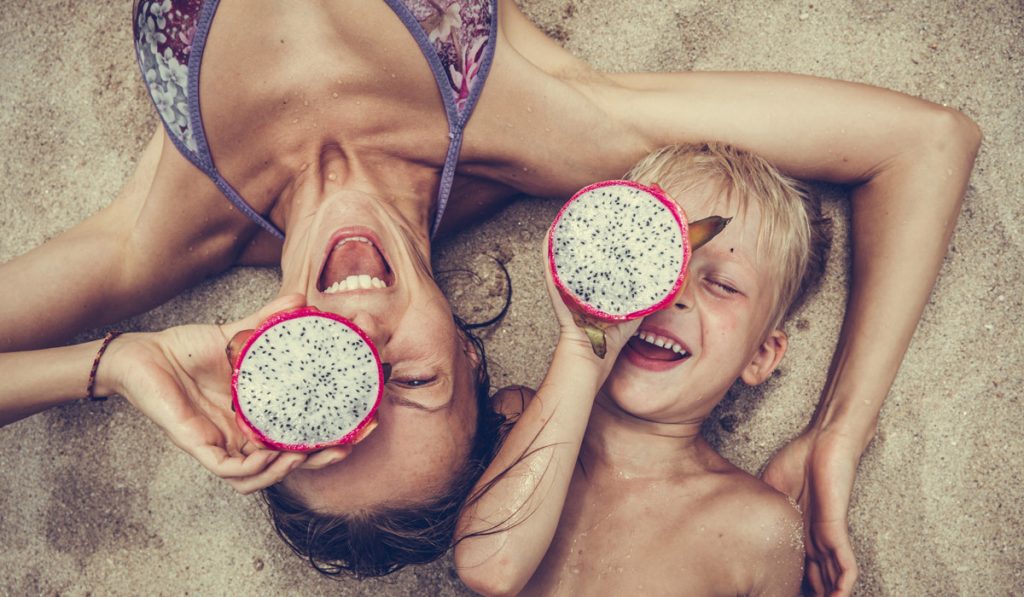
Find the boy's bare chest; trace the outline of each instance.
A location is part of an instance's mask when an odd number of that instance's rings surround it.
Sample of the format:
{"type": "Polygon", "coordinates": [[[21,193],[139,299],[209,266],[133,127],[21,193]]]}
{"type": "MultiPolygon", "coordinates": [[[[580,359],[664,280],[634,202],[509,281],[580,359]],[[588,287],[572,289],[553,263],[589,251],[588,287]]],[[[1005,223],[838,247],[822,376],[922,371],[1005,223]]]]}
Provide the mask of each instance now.
{"type": "Polygon", "coordinates": [[[548,595],[617,595],[634,593],[648,595],[734,595],[744,590],[744,583],[734,557],[730,556],[728,523],[716,517],[714,511],[698,497],[667,493],[662,494],[623,492],[613,495],[591,492],[587,495],[578,489],[571,489],[554,539],[542,562],[523,594],[548,595]]]}

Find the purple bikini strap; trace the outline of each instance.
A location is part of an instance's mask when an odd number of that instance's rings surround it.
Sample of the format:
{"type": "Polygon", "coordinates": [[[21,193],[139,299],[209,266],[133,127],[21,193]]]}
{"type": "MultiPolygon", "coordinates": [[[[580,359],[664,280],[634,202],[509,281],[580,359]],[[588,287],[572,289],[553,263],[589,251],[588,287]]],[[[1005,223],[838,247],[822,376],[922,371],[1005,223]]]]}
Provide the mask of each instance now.
{"type": "Polygon", "coordinates": [[[435,216],[431,231],[431,237],[435,234],[441,222],[450,194],[461,147],[464,128],[472,113],[488,76],[495,50],[497,34],[497,11],[496,0],[486,0],[490,6],[491,15],[489,35],[486,45],[484,58],[477,75],[478,82],[473,87],[462,111],[459,111],[444,68],[426,32],[413,14],[401,0],[385,0],[400,19],[417,42],[430,68],[441,95],[449,127],[449,135],[450,141],[443,168],[438,192],[435,216]]]}

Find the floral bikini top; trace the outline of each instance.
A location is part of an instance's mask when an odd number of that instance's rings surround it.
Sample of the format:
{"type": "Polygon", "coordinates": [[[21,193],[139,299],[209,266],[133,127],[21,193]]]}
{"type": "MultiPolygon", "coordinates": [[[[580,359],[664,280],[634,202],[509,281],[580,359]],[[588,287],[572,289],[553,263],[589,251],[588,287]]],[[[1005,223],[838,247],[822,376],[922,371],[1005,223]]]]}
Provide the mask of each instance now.
{"type": "MultiPolygon", "coordinates": [[[[199,77],[204,47],[220,0],[138,0],[135,9],[134,36],[138,61],[146,86],[172,141],[188,160],[205,173],[239,210],[276,237],[283,238],[283,232],[251,207],[219,172],[214,162],[204,131],[199,102],[199,77]]],[[[441,93],[448,124],[450,141],[440,181],[432,232],[436,232],[446,206],[453,182],[464,130],[485,82],[494,53],[497,22],[495,0],[385,0],[416,40],[432,72],[441,93]]]]}

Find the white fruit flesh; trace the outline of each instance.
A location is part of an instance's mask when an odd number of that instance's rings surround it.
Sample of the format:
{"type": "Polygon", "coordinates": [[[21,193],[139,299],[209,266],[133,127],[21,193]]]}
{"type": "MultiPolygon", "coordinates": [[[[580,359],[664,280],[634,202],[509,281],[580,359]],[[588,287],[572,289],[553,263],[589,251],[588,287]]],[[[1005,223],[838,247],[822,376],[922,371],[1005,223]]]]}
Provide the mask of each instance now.
{"type": "Polygon", "coordinates": [[[372,411],[379,394],[379,364],[367,342],[356,332],[343,323],[326,317],[307,316],[284,320],[265,330],[247,349],[240,364],[236,385],[239,408],[252,427],[274,442],[285,445],[308,446],[337,441],[356,429],[372,411]]]}
{"type": "Polygon", "coordinates": [[[553,254],[557,276],[563,287],[585,304],[612,316],[631,314],[648,308],[664,300],[676,285],[680,277],[684,252],[681,226],[671,210],[645,190],[623,185],[611,185],[596,188],[581,195],[564,210],[553,231],[553,254]]]}

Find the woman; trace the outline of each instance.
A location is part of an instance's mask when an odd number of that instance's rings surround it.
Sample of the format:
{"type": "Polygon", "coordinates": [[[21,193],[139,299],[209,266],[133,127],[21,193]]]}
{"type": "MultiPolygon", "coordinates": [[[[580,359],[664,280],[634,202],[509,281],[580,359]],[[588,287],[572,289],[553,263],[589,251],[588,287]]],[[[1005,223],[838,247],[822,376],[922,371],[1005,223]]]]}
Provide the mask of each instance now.
{"type": "MultiPolygon", "coordinates": [[[[87,327],[113,322],[162,302],[203,279],[239,264],[281,264],[282,293],[350,317],[368,329],[394,368],[393,398],[382,409],[380,428],[359,447],[312,456],[280,486],[316,511],[337,512],[420,496],[429,477],[432,501],[438,502],[462,473],[482,411],[472,398],[478,354],[455,324],[429,270],[430,233],[455,231],[521,192],[562,198],[591,181],[617,177],[650,149],[676,142],[718,139],[763,155],[792,176],[854,185],[854,289],[829,381],[813,424],[770,463],[765,478],[800,499],[809,518],[808,575],[813,582],[848,591],[856,574],[844,523],[855,469],[941,263],[979,141],[976,126],[958,113],[888,91],[798,76],[737,74],[602,74],[572,57],[530,24],[511,1],[489,6],[466,2],[338,2],[327,5],[173,2],[143,3],[136,15],[142,62],[165,126],[148,145],[134,176],[111,207],[0,270],[2,284],[24,289],[0,316],[3,351],[50,346],[87,327]],[[424,457],[419,473],[368,486],[353,480],[408,456],[424,457]],[[324,292],[357,270],[386,282],[387,288],[324,292]],[[331,254],[338,241],[367,233],[358,253],[331,254]],[[24,316],[41,303],[54,305],[45,321],[24,316]],[[73,296],[42,282],[53,278],[77,289],[73,296]],[[361,491],[332,492],[335,483],[361,491]],[[438,451],[428,456],[418,451],[425,444],[438,451]],[[914,263],[897,258],[914,251],[914,263]]],[[[197,391],[190,396],[210,413],[200,435],[158,412],[153,370],[169,371],[170,388],[202,376],[197,371],[160,367],[181,351],[208,358],[194,367],[216,380],[224,365],[222,331],[203,328],[112,341],[97,373],[98,390],[123,391],[199,460],[246,491],[276,483],[303,457],[250,452],[219,417],[225,404],[197,391]]],[[[53,391],[18,408],[21,416],[54,403],[53,391]]],[[[97,344],[75,361],[88,373],[97,344]]]]}

